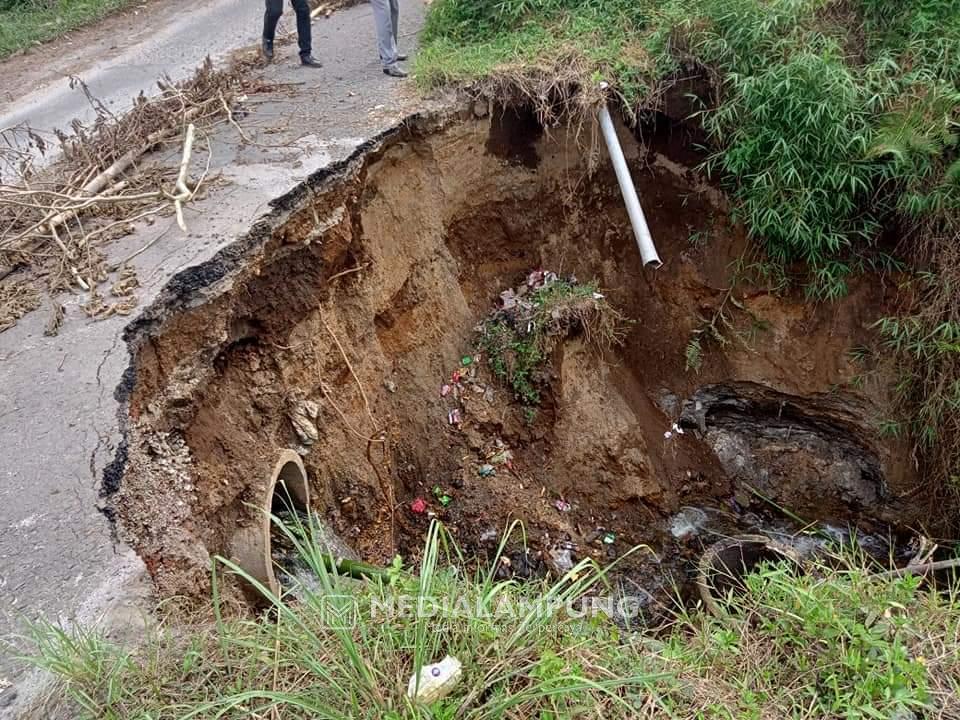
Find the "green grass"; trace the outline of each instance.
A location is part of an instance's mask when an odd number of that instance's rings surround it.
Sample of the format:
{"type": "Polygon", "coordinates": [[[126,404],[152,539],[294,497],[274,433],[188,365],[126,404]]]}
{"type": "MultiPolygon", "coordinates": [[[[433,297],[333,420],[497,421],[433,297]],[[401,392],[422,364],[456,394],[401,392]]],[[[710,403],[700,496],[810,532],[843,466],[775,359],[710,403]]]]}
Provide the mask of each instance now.
{"type": "Polygon", "coordinates": [[[51,39],[89,23],[96,21],[121,8],[133,4],[136,0],[0,0],[0,59],[20,50],[51,39]]]}
{"type": "MultiPolygon", "coordinates": [[[[292,532],[303,558],[320,579],[317,588],[301,588],[301,602],[260,589],[272,609],[255,620],[227,620],[201,627],[164,629],[136,652],[121,651],[94,633],[79,631],[68,633],[49,624],[35,627],[39,656],[36,662],[61,677],[66,691],[86,718],[271,718],[275,709],[282,718],[454,718],[459,710],[474,718],[528,717],[569,717],[574,708],[606,708],[623,716],[628,712],[627,688],[640,686],[652,679],[618,655],[618,634],[613,627],[590,620],[555,618],[537,611],[538,603],[562,603],[604,583],[605,572],[587,559],[557,583],[498,581],[499,556],[491,566],[468,574],[458,549],[439,524],[431,527],[417,575],[405,572],[398,561],[384,577],[360,584],[329,573],[322,548],[292,532]],[[407,681],[414,668],[441,660],[447,654],[461,659],[465,676],[454,695],[425,709],[406,698],[407,681]],[[434,616],[398,615],[386,620],[374,614],[394,597],[447,599],[453,607],[486,607],[492,611],[488,617],[470,617],[465,611],[434,616]],[[357,624],[332,630],[325,621],[330,596],[337,596],[339,608],[356,607],[357,624]]],[[[223,560],[232,573],[240,570],[223,560]]]]}
{"type": "Polygon", "coordinates": [[[592,718],[833,718],[956,717],[960,710],[960,604],[955,596],[923,588],[917,578],[871,579],[855,555],[839,555],[800,574],[791,566],[763,566],[746,579],[746,593],[721,598],[722,618],[692,610],[679,612],[672,624],[658,631],[625,631],[604,618],[538,613],[535,608],[608,592],[609,571],[584,560],[557,582],[500,580],[496,573],[504,543],[490,565],[475,570],[440,525],[431,527],[419,567],[405,570],[399,560],[382,576],[361,584],[329,573],[322,549],[294,528],[290,534],[319,579],[316,588],[278,598],[261,589],[271,609],[256,618],[226,619],[215,596],[217,621],[188,627],[169,625],[150,633],[141,647],[130,650],[115,646],[94,631],[65,631],[52,624],[35,625],[36,663],[58,675],[80,718],[183,720],[190,718],[592,718]],[[405,691],[412,670],[448,655],[463,663],[463,678],[448,697],[426,706],[408,701],[405,691]],[[459,611],[383,616],[378,609],[399,596],[450,600],[452,608],[483,607],[491,610],[486,617],[459,611]],[[324,621],[330,595],[339,596],[340,607],[356,607],[358,623],[344,629],[331,629],[324,621]]]}
{"type": "MultiPolygon", "coordinates": [[[[593,112],[599,79],[608,80],[628,114],[656,110],[663,91],[678,77],[700,75],[712,88],[696,115],[709,139],[707,171],[731,196],[734,214],[783,277],[797,277],[813,301],[843,297],[852,274],[890,271],[906,264],[934,277],[934,285],[905,293],[902,314],[883,323],[884,338],[907,369],[899,388],[905,426],[910,428],[935,494],[960,476],[960,426],[943,420],[960,416],[960,345],[938,340],[960,324],[960,198],[960,11],[955,0],[586,0],[437,0],[431,7],[417,71],[423,85],[475,83],[480,91],[533,102],[544,115],[593,112]],[[878,245],[884,229],[900,240],[894,260],[878,245]]],[[[687,366],[700,363],[700,349],[689,346],[687,366]]]]}

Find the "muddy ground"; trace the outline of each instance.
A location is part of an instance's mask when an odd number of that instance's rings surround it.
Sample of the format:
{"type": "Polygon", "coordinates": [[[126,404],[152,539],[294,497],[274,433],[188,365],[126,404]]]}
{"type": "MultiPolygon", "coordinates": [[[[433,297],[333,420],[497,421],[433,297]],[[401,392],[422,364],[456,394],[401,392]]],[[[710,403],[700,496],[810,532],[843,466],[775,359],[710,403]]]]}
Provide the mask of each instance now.
{"type": "Polygon", "coordinates": [[[477,105],[471,113],[415,121],[363,148],[347,163],[313,178],[244,239],[208,263],[175,277],[163,297],[127,334],[134,358],[124,387],[127,443],[107,473],[108,506],[121,538],[138,550],[163,595],[206,596],[211,555],[227,553],[237,528],[254,520],[256,499],[280,448],[298,449],[309,474],[316,511],[366,560],[384,564],[396,553],[415,559],[430,517],[441,517],[469,553],[487,554],[512,518],[525,522],[530,553],[514,552],[505,573],[532,574],[555,568],[558,548],[607,560],[645,543],[624,568],[627,577],[652,594],[682,584],[704,545],[723,535],[756,528],[772,516],[775,503],[803,518],[874,529],[934,522],[908,501],[917,481],[907,446],[879,435],[889,378],[853,359],[850,351],[871,341],[870,325],[892,302],[892,289],[863,278],[838,304],[811,304],[801,292],[780,294],[746,280],[731,288],[732,267],[743,263],[747,239],[728,215],[724,198],[691,169],[697,158],[684,128],[661,122],[621,132],[664,268],[643,270],[616,183],[590,132],[544,131],[530,115],[477,105]],[[495,380],[475,346],[475,326],[495,308],[500,294],[540,268],[594,282],[627,320],[625,343],[603,354],[576,333],[553,352],[541,404],[533,414],[495,380]],[[703,349],[699,371],[688,367],[690,340],[699,336],[703,349]],[[457,392],[442,393],[458,369],[464,375],[457,392]],[[416,499],[426,500],[426,513],[410,509],[416,499]],[[495,475],[480,477],[484,464],[494,464],[495,475]]]}

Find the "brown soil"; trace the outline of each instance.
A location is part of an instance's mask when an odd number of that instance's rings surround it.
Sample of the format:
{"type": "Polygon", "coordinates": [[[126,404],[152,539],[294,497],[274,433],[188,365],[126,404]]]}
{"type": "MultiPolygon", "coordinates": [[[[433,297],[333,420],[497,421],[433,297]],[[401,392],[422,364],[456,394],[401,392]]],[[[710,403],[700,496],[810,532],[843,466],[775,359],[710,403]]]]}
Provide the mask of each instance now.
{"type": "Polygon", "coordinates": [[[849,349],[869,340],[869,325],[889,302],[884,287],[863,281],[838,305],[813,305],[800,296],[779,297],[761,288],[739,286],[727,301],[731,264],[744,252],[744,236],[725,214],[723,198],[686,168],[690,148],[659,132],[643,147],[623,132],[646,213],[665,264],[659,271],[643,271],[615,181],[605,166],[591,177],[574,138],[561,129],[545,134],[526,118],[492,120],[474,116],[410,124],[278,204],[273,216],[210,264],[174,281],[149,318],[130,331],[134,372],[129,390],[127,463],[112,502],[121,535],[142,554],[163,595],[207,593],[210,555],[227,552],[233,532],[257,511],[249,507],[281,448],[301,448],[318,512],[367,560],[385,563],[396,553],[415,558],[431,515],[442,518],[468,551],[484,554],[511,518],[525,522],[531,555],[513,555],[512,571],[539,572],[558,543],[571,543],[576,557],[611,558],[640,543],[657,553],[636,555],[627,569],[648,590],[680,579],[711,534],[677,540],[669,532],[670,517],[688,505],[707,509],[714,534],[746,529],[769,507],[748,486],[811,520],[912,523],[918,519],[900,501],[915,481],[905,447],[880,439],[875,428],[884,411],[884,377],[858,381],[865,371],[850,360],[849,349]],[[602,356],[576,336],[556,349],[544,401],[532,421],[502,385],[484,399],[482,389],[492,381],[481,357],[474,389],[467,385],[461,402],[439,392],[474,344],[474,328],[493,308],[498,295],[538,267],[599,282],[610,301],[631,320],[625,345],[602,356]],[[704,340],[704,361],[699,373],[684,368],[687,342],[723,306],[725,345],[704,340]],[[304,399],[318,404],[317,442],[304,448],[291,419],[304,399]],[[484,479],[477,474],[501,440],[514,451],[513,466],[484,479]],[[444,508],[431,495],[437,485],[454,499],[444,508]],[[448,411],[460,404],[463,427],[449,425],[448,411]],[[414,514],[409,503],[422,496],[430,513],[414,514]],[[607,531],[617,535],[613,545],[600,542],[607,531]]]}

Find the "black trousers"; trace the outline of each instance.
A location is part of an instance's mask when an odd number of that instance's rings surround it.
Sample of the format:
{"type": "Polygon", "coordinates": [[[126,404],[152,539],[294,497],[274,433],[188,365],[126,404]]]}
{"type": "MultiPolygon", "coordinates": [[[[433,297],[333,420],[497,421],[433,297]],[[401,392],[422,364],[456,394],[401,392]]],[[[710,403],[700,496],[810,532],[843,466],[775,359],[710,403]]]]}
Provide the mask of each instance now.
{"type": "MultiPolygon", "coordinates": [[[[310,11],[308,0],[291,0],[291,4],[296,14],[300,56],[309,55],[312,51],[312,41],[310,11]]],[[[283,0],[266,0],[266,8],[264,18],[263,40],[273,43],[276,27],[283,11],[283,0]]]]}

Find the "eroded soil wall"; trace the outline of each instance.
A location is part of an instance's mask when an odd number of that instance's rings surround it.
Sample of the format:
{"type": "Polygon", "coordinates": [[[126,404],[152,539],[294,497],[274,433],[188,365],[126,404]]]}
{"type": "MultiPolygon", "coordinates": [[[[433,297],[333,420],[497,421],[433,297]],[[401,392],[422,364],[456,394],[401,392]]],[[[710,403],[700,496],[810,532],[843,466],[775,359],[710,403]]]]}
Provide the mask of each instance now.
{"type": "Polygon", "coordinates": [[[135,355],[129,389],[127,462],[111,502],[123,537],[142,554],[163,594],[205,594],[211,554],[224,553],[236,528],[252,522],[250,504],[282,447],[301,450],[317,510],[367,561],[386,562],[394,553],[415,554],[430,516],[408,509],[421,496],[469,550],[483,550],[512,517],[526,522],[535,566],[560,544],[605,559],[643,542],[657,550],[659,564],[637,559],[636,572],[654,585],[672,560],[685,561],[706,539],[675,538],[670,518],[686,506],[708,507],[716,531],[735,529],[764,507],[758,492],[809,520],[913,523],[909,504],[900,502],[915,481],[905,447],[881,439],[876,430],[885,410],[884,381],[853,362],[849,350],[869,340],[869,325],[888,303],[883,287],[860,281],[839,304],[821,305],[744,284],[730,290],[731,267],[743,254],[745,238],[727,216],[722,197],[685,165],[691,148],[663,129],[641,141],[622,131],[638,189],[665,267],[644,272],[606,156],[587,152],[593,138],[557,129],[545,134],[528,115],[481,114],[411,123],[368,147],[335,172],[313,180],[204,273],[203,267],[171,290],[129,336],[135,355]],[[630,322],[624,345],[602,355],[580,338],[565,342],[551,358],[552,378],[535,417],[521,409],[504,387],[462,399],[462,428],[447,420],[454,401],[439,390],[473,347],[475,325],[493,308],[499,294],[538,267],[596,282],[630,322]],[[477,472],[498,440],[513,449],[513,468],[483,479],[477,472]],[[305,400],[317,404],[316,440],[308,445],[292,421],[305,400]],[[703,358],[699,372],[686,368],[689,342],[702,338],[703,358]],[[436,486],[454,499],[446,508],[431,497],[436,486]],[[612,545],[599,542],[601,531],[617,537],[612,545]],[[600,169],[586,172],[591,156],[600,169]]]}

